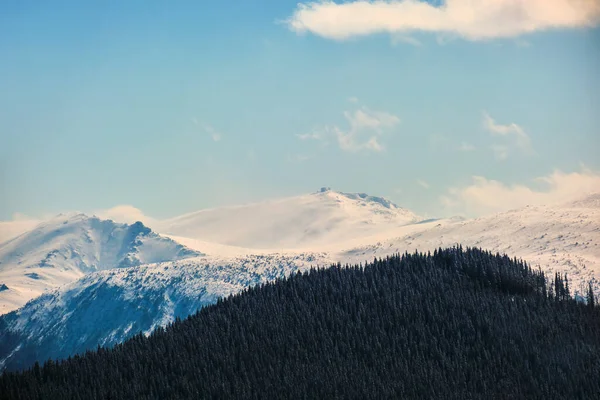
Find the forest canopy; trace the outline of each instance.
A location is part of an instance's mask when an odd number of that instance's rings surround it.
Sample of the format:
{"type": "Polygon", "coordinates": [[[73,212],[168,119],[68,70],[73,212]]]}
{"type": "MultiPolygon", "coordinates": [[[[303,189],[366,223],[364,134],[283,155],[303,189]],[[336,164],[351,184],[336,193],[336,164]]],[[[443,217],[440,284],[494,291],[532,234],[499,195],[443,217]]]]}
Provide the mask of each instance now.
{"type": "Polygon", "coordinates": [[[285,279],[244,290],[145,337],[141,334],[111,349],[100,348],[62,361],[48,361],[21,372],[5,372],[0,378],[1,399],[93,399],[272,398],[594,398],[600,391],[600,313],[590,290],[588,303],[577,302],[571,298],[567,277],[558,275],[548,278],[522,261],[477,249],[458,247],[428,253],[400,254],[363,265],[336,265],[296,274],[285,279]]]}

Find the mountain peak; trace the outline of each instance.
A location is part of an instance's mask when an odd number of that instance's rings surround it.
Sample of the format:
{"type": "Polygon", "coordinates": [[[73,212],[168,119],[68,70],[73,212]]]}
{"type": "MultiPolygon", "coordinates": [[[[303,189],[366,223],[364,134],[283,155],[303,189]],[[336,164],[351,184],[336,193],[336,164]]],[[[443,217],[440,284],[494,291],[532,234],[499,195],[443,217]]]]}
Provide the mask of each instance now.
{"type": "Polygon", "coordinates": [[[401,207],[390,201],[382,197],[372,196],[365,193],[340,193],[350,199],[356,200],[373,203],[376,203],[388,209],[400,209],[401,207]]]}
{"type": "Polygon", "coordinates": [[[375,203],[387,209],[400,209],[402,208],[391,201],[383,197],[373,196],[363,192],[354,193],[348,192],[335,191],[328,187],[323,187],[313,194],[320,195],[327,195],[342,196],[346,198],[360,202],[371,203],[375,203]]]}
{"type": "Polygon", "coordinates": [[[57,214],[55,217],[51,218],[50,217],[50,221],[61,219],[72,220],[79,220],[91,218],[89,216],[82,212],[76,211],[72,211],[70,212],[65,212],[57,214]]]}
{"type": "Polygon", "coordinates": [[[328,187],[323,187],[319,190],[309,194],[260,202],[241,206],[203,210],[163,221],[155,227],[158,231],[166,234],[225,245],[265,250],[270,249],[304,249],[327,245],[374,234],[417,222],[421,219],[408,210],[399,207],[390,201],[381,197],[371,196],[365,193],[348,193],[335,191],[328,187]]]}
{"type": "Polygon", "coordinates": [[[0,313],[21,305],[26,301],[47,289],[75,280],[88,273],[101,270],[127,267],[149,263],[176,260],[203,255],[168,238],[159,236],[139,221],[130,225],[88,216],[82,213],[69,213],[60,215],[39,225],[32,230],[0,246],[0,282],[6,283],[10,290],[5,290],[0,296],[0,313]],[[7,302],[9,297],[17,299],[18,301],[7,302]]]}

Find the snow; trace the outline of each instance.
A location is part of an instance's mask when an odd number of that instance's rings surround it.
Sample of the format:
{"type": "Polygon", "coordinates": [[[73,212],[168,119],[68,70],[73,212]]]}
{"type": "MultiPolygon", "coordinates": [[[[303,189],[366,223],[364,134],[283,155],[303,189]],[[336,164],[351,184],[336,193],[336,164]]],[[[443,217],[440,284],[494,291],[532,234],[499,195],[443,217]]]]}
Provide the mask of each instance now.
{"type": "Polygon", "coordinates": [[[268,201],[240,206],[203,210],[155,223],[152,228],[162,234],[188,238],[237,247],[259,249],[306,249],[326,243],[336,243],[392,229],[419,221],[419,217],[408,210],[399,207],[384,199],[363,194],[343,193],[325,189],[312,194],[268,201]]]}
{"type": "Polygon", "coordinates": [[[199,252],[191,250],[173,240],[159,236],[140,223],[128,225],[79,214],[61,215],[40,224],[34,229],[0,245],[0,283],[7,286],[8,290],[0,291],[0,313],[5,313],[24,305],[27,301],[40,295],[46,290],[74,281],[94,271],[198,256],[199,252]]]}
{"type": "Polygon", "coordinates": [[[27,352],[38,351],[41,358],[64,356],[100,345],[111,345],[139,332],[147,333],[180,317],[185,317],[222,296],[314,266],[328,266],[335,262],[359,263],[399,252],[426,251],[454,245],[475,246],[521,258],[551,274],[556,270],[568,274],[572,290],[582,292],[590,279],[600,290],[600,195],[596,194],[562,205],[532,206],[474,219],[457,218],[424,220],[384,199],[363,194],[340,193],[325,188],[317,193],[242,206],[200,211],[153,224],[156,233],[140,223],[126,225],[78,214],[62,216],[42,224],[31,231],[0,245],[0,286],[5,284],[9,289],[0,291],[0,307],[10,310],[21,306],[25,299],[34,299],[18,310],[0,317],[0,324],[20,339],[0,353],[0,368],[29,360],[27,352]]]}
{"type": "Polygon", "coordinates": [[[381,257],[398,252],[431,251],[439,247],[446,247],[458,244],[465,246],[474,246],[524,259],[532,266],[540,266],[546,273],[551,275],[555,272],[568,273],[572,289],[584,292],[590,280],[594,282],[596,288],[600,290],[600,206],[595,203],[576,202],[553,207],[543,206],[532,206],[471,220],[448,219],[407,226],[399,229],[389,237],[389,233],[369,238],[358,245],[359,240],[345,245],[343,250],[330,249],[331,258],[351,262],[370,260],[375,256],[381,257]]]}
{"type": "Polygon", "coordinates": [[[314,264],[329,265],[330,261],[320,254],[299,253],[293,256],[276,254],[268,255],[251,255],[227,259],[200,257],[177,261],[101,271],[89,274],[80,280],[43,294],[18,310],[0,317],[0,326],[5,324],[10,332],[19,336],[19,341],[12,346],[4,346],[0,355],[0,370],[6,366],[25,366],[34,361],[29,358],[36,354],[41,359],[64,357],[100,345],[109,346],[120,342],[138,332],[151,333],[156,327],[166,325],[177,317],[184,318],[205,305],[215,303],[218,298],[237,292],[247,287],[287,276],[291,273],[309,268],[314,264]]]}
{"type": "Polygon", "coordinates": [[[474,246],[524,259],[533,266],[539,266],[551,276],[555,271],[569,274],[572,288],[582,292],[590,280],[600,290],[600,193],[592,194],[568,203],[545,206],[529,206],[475,219],[453,218],[424,220],[384,199],[361,194],[340,193],[324,188],[314,194],[237,207],[201,211],[166,221],[158,226],[159,233],[179,232],[168,237],[193,249],[204,249],[209,255],[238,256],[251,253],[266,254],[276,249],[283,253],[306,251],[326,253],[331,260],[351,263],[369,261],[374,257],[381,257],[398,252],[426,251],[458,244],[474,246]],[[242,221],[252,221],[251,226],[240,226],[242,221]],[[186,234],[196,235],[195,239],[180,235],[186,234]],[[215,231],[207,232],[205,223],[215,231]]]}

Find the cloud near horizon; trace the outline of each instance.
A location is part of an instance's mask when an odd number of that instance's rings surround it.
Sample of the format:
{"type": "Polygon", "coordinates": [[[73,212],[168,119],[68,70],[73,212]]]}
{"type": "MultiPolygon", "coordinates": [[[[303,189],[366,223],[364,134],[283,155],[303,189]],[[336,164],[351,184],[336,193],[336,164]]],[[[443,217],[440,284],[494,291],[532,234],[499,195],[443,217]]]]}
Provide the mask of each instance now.
{"type": "Polygon", "coordinates": [[[20,213],[14,213],[12,221],[0,221],[0,244],[5,242],[26,232],[32,229],[40,223],[42,222],[42,220],[24,215],[20,213]]]}
{"type": "MultiPolygon", "coordinates": [[[[523,207],[537,205],[550,205],[564,203],[580,198],[588,194],[600,193],[600,172],[591,170],[583,166],[578,172],[566,173],[557,169],[548,175],[536,178],[528,184],[509,184],[479,176],[473,176],[470,183],[462,187],[452,187],[443,195],[439,198],[442,208],[431,214],[439,216],[443,213],[447,216],[460,214],[469,217],[481,216],[523,207]]],[[[119,205],[108,209],[100,210],[85,214],[94,215],[102,219],[110,219],[116,222],[130,224],[140,221],[159,233],[162,220],[150,217],[136,207],[129,205],[119,205]]],[[[40,223],[52,218],[57,215],[45,215],[39,218],[16,213],[10,221],[0,221],[0,244],[32,229],[40,223]]],[[[422,180],[415,180],[416,184],[424,189],[430,189],[430,184],[422,180]]]]}
{"type": "Polygon", "coordinates": [[[597,26],[600,22],[600,2],[596,0],[441,0],[440,5],[434,5],[424,1],[412,0],[383,0],[373,1],[361,0],[341,3],[326,1],[299,3],[293,13],[285,22],[289,29],[299,34],[309,32],[328,39],[341,40],[380,33],[397,34],[405,34],[415,32],[425,32],[455,35],[471,41],[501,38],[511,38],[530,33],[555,29],[571,29],[597,26]]]}
{"type": "Polygon", "coordinates": [[[537,189],[526,185],[510,185],[494,180],[479,176],[472,176],[472,184],[459,188],[452,188],[440,199],[443,207],[451,213],[462,213],[468,216],[478,216],[523,207],[529,205],[549,205],[567,202],[588,194],[600,192],[600,174],[583,167],[580,172],[567,173],[557,170],[546,176],[540,177],[534,180],[546,188],[537,189]]]}
{"type": "Polygon", "coordinates": [[[132,224],[139,221],[145,225],[150,226],[157,221],[157,220],[144,214],[141,210],[131,205],[118,205],[109,209],[95,211],[93,214],[102,219],[109,219],[119,223],[132,224]]]}

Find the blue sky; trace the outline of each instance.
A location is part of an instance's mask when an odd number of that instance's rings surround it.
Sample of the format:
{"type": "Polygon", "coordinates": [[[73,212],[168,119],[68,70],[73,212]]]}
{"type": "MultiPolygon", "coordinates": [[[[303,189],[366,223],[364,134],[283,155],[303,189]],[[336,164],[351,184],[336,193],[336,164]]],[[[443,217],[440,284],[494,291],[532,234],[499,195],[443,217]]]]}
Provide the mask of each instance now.
{"type": "Polygon", "coordinates": [[[570,0],[531,1],[525,14],[509,9],[475,10],[493,19],[466,23],[450,9],[442,15],[432,8],[431,21],[420,27],[408,19],[413,11],[402,2],[389,2],[382,12],[381,3],[314,4],[298,7],[296,1],[272,1],[177,2],[147,1],[107,2],[52,1],[46,2],[3,1],[0,7],[0,220],[12,219],[15,213],[36,217],[71,210],[93,211],[130,203],[156,219],[204,208],[306,193],[327,185],[334,189],[385,196],[403,206],[428,215],[479,214],[531,201],[559,200],[568,195],[600,188],[600,36],[598,8],[576,12],[566,8],[570,0]]]}

